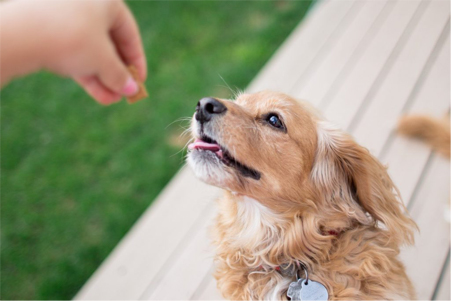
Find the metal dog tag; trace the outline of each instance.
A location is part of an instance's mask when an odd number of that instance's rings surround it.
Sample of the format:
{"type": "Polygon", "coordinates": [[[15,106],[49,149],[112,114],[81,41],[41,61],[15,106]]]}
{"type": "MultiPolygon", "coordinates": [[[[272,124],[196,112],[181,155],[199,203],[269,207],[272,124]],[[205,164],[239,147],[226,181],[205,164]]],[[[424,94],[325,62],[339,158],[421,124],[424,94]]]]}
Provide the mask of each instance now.
{"type": "Polygon", "coordinates": [[[328,300],[328,294],[327,290],[321,283],[310,280],[308,282],[304,279],[300,278],[299,280],[290,284],[287,292],[287,296],[293,301],[297,301],[320,300],[324,300],[324,301],[328,300]]]}
{"type": "Polygon", "coordinates": [[[328,294],[327,290],[324,285],[318,282],[310,280],[301,283],[302,287],[300,293],[300,300],[304,301],[311,300],[328,300],[328,294]]]}
{"type": "Polygon", "coordinates": [[[318,282],[309,279],[309,275],[308,270],[306,265],[300,261],[297,261],[298,270],[296,272],[297,281],[290,283],[289,287],[287,291],[287,296],[293,301],[321,300],[328,301],[328,292],[324,285],[318,282]],[[306,279],[300,278],[299,276],[299,272],[302,269],[304,271],[306,279]]]}
{"type": "Polygon", "coordinates": [[[301,301],[301,298],[302,282],[306,280],[301,278],[300,279],[294,282],[290,283],[287,293],[287,296],[293,301],[301,301]]]}

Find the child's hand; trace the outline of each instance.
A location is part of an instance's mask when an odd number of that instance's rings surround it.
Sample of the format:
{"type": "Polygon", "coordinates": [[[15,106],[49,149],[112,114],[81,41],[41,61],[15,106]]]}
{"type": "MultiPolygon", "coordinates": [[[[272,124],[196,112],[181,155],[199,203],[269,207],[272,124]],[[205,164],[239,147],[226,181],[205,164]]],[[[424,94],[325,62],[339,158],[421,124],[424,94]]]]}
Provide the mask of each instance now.
{"type": "Polygon", "coordinates": [[[15,0],[1,5],[1,12],[2,40],[1,53],[2,83],[17,75],[25,74],[43,68],[50,70],[58,74],[71,77],[77,81],[90,95],[103,104],[109,104],[119,101],[122,95],[134,95],[137,91],[137,86],[127,70],[125,65],[136,65],[142,80],[146,79],[146,63],[138,28],[132,15],[122,0],[107,0],[77,1],[73,0],[57,1],[37,1],[15,0]]]}

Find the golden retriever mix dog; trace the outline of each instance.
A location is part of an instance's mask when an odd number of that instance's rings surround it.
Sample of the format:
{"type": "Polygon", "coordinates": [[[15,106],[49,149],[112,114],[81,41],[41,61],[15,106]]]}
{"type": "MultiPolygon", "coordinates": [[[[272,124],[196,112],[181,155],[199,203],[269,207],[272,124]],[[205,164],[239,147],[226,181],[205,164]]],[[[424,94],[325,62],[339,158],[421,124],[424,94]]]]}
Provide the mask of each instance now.
{"type": "Polygon", "coordinates": [[[414,289],[398,256],[401,244],[413,244],[413,231],[417,225],[407,216],[397,189],[388,175],[385,167],[364,148],[358,145],[351,137],[322,120],[307,106],[284,94],[266,91],[253,94],[240,94],[235,101],[211,98],[199,100],[191,126],[194,142],[189,145],[188,162],[197,177],[207,183],[225,189],[225,196],[219,200],[220,209],[214,230],[214,242],[217,248],[215,259],[217,266],[215,274],[220,292],[228,299],[277,299],[320,298],[333,300],[366,299],[415,299],[414,289]]]}

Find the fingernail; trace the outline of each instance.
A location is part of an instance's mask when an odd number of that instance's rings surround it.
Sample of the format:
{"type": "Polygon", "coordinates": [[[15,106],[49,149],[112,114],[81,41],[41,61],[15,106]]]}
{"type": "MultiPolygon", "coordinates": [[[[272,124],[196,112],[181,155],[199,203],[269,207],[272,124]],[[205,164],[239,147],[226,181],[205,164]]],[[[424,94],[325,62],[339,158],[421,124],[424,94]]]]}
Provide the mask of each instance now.
{"type": "Polygon", "coordinates": [[[131,96],[135,95],[138,91],[138,85],[135,80],[131,77],[129,77],[123,89],[122,88],[122,93],[126,96],[131,96]]]}

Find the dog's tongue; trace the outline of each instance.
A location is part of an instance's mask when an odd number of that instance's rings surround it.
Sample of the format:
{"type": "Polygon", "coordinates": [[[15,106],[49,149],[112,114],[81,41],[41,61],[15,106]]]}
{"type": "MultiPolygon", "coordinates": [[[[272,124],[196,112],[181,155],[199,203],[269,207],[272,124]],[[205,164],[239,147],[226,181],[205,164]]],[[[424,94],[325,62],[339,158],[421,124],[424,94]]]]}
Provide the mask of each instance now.
{"type": "Polygon", "coordinates": [[[189,144],[188,149],[190,150],[197,149],[208,150],[214,152],[220,157],[222,158],[222,151],[219,145],[215,143],[209,143],[204,141],[200,139],[196,139],[193,143],[189,144]]]}
{"type": "Polygon", "coordinates": [[[217,144],[213,143],[209,143],[204,141],[200,139],[196,139],[195,142],[191,143],[188,147],[189,150],[198,149],[209,150],[215,152],[220,150],[220,146],[217,144]]]}

